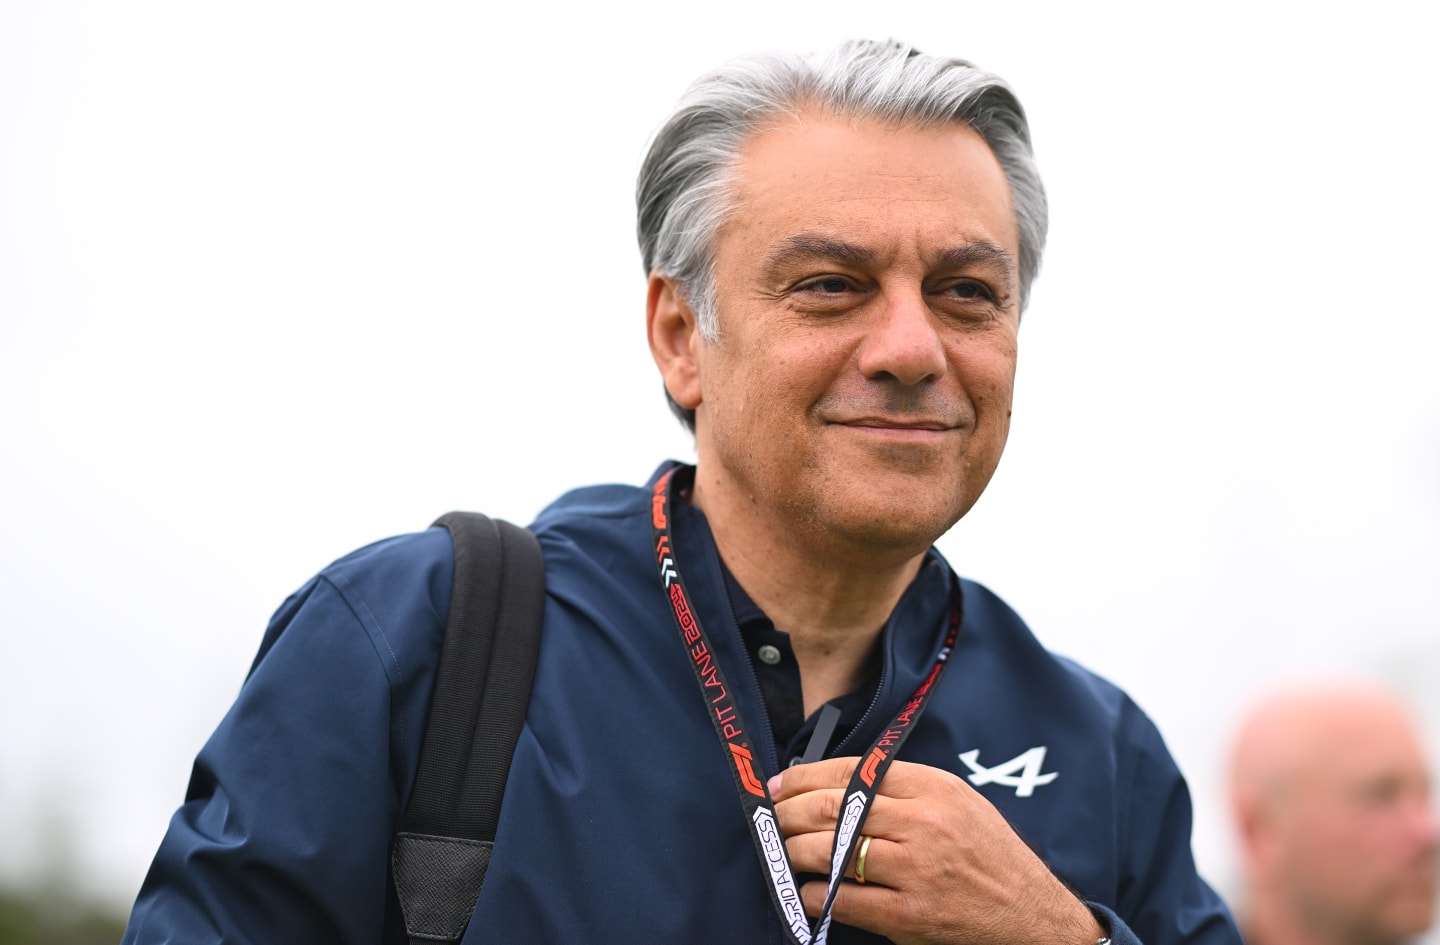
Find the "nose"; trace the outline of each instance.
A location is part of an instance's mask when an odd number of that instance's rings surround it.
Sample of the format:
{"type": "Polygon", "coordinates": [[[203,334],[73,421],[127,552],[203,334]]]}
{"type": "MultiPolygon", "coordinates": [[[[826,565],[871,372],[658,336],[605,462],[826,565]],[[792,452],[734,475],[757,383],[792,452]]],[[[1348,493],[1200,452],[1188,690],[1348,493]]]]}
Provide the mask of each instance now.
{"type": "Polygon", "coordinates": [[[861,346],[859,366],[864,377],[877,380],[889,375],[907,387],[943,375],[947,364],[940,326],[925,300],[922,292],[917,288],[912,291],[886,293],[881,299],[861,346]]]}

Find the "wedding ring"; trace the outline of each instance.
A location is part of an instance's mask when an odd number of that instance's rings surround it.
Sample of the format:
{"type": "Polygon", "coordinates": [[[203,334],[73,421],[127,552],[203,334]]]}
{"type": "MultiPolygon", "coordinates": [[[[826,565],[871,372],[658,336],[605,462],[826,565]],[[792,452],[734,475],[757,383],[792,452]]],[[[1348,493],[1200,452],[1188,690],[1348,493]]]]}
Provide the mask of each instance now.
{"type": "Polygon", "coordinates": [[[855,877],[858,884],[866,884],[865,872],[866,864],[866,858],[872,837],[866,836],[862,836],[861,842],[855,864],[855,877]]]}

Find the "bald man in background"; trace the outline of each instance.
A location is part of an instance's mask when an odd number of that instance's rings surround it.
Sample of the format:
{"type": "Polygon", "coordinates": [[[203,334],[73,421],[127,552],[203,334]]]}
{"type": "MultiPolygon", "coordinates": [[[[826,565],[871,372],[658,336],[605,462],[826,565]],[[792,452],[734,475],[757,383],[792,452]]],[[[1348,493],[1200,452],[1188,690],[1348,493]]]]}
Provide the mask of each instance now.
{"type": "Polygon", "coordinates": [[[1233,754],[1231,800],[1247,875],[1239,906],[1242,932],[1249,945],[1395,945],[1424,932],[1432,923],[1437,891],[1437,824],[1421,742],[1408,713],[1393,697],[1372,686],[1346,683],[1291,692],[1260,704],[1242,727],[1233,754]]]}

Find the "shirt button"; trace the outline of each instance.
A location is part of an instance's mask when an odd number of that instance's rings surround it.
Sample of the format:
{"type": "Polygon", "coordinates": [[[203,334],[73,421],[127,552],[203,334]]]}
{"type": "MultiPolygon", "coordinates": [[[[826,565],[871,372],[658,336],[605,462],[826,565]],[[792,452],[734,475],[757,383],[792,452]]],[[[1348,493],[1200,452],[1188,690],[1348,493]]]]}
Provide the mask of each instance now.
{"type": "Polygon", "coordinates": [[[759,647],[757,651],[757,656],[763,663],[773,666],[781,662],[782,658],[782,652],[776,647],[770,644],[766,644],[759,647]]]}

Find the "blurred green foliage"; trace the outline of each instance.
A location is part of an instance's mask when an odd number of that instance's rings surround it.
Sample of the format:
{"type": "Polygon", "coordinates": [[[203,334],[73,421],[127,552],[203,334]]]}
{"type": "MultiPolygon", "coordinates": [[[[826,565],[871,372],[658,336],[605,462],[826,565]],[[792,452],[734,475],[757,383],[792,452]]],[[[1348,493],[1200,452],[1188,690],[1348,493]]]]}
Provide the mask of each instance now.
{"type": "Polygon", "coordinates": [[[31,891],[0,889],[0,945],[117,945],[125,927],[126,915],[108,904],[81,898],[75,894],[49,890],[31,891]]]}

